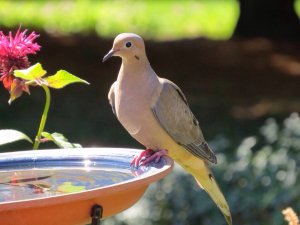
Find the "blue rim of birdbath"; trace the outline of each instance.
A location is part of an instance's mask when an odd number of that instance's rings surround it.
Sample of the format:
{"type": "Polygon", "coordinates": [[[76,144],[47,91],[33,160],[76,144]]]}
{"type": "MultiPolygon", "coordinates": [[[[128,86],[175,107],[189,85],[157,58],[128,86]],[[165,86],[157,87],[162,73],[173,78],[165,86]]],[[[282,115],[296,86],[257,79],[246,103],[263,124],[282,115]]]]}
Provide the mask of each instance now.
{"type": "MultiPolygon", "coordinates": [[[[137,198],[126,202],[128,208],[139,199],[147,188],[149,184],[158,181],[171,172],[173,165],[173,160],[168,157],[162,157],[158,163],[152,163],[134,170],[130,167],[130,163],[135,155],[139,154],[141,150],[125,148],[83,148],[81,149],[61,149],[45,150],[23,151],[16,152],[0,153],[0,172],[24,170],[33,170],[44,166],[49,167],[58,167],[65,161],[71,162],[70,166],[76,168],[80,167],[88,169],[96,163],[100,163],[102,168],[115,168],[133,172],[133,177],[127,180],[93,189],[64,194],[53,196],[49,196],[38,198],[4,202],[0,202],[0,219],[2,215],[13,217],[15,212],[19,211],[20,219],[11,219],[13,225],[16,221],[19,224],[27,224],[20,221],[27,216],[20,215],[30,208],[34,208],[36,211],[46,205],[53,207],[59,204],[67,204],[72,201],[77,202],[82,201],[87,204],[91,202],[102,205],[101,199],[111,195],[122,196],[118,195],[123,191],[127,193],[125,196],[131,195],[129,190],[133,189],[133,193],[139,192],[137,198]]],[[[104,204],[104,217],[108,217],[125,209],[116,205],[114,209],[110,212],[105,207],[105,199],[104,204]]],[[[45,213],[46,220],[52,217],[47,218],[47,212],[38,212],[45,213]]],[[[56,225],[69,223],[61,223],[55,222],[56,225]]],[[[30,222],[35,225],[34,218],[30,222]]],[[[121,201],[119,198],[117,202],[121,201]]],[[[2,225],[1,220],[0,225],[2,225]]]]}

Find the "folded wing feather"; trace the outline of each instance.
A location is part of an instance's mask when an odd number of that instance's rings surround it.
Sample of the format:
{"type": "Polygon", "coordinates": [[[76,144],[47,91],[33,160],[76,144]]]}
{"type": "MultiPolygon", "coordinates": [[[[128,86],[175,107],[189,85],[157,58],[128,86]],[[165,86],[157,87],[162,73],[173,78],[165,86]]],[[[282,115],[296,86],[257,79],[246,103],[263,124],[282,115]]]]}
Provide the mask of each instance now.
{"type": "Polygon", "coordinates": [[[201,158],[213,163],[217,163],[216,157],[214,153],[210,148],[204,139],[202,132],[200,128],[197,120],[191,111],[189,107],[185,97],[180,88],[170,81],[165,79],[160,79],[163,83],[163,87],[159,96],[157,100],[152,108],[153,113],[158,121],[165,130],[177,143],[181,145],[187,150],[197,157],[201,158]]]}

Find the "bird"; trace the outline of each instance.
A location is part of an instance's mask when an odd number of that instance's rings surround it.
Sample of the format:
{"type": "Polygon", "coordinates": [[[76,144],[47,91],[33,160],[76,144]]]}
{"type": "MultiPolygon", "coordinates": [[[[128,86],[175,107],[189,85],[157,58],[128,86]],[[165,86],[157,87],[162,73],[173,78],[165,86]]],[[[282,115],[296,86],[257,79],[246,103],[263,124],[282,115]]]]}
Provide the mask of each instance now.
{"type": "Polygon", "coordinates": [[[137,34],[131,33],[121,33],[115,37],[112,48],[103,58],[103,62],[114,56],[121,57],[122,61],[120,69],[116,80],[112,85],[108,94],[108,99],[114,113],[119,121],[129,134],[147,149],[135,157],[132,163],[136,166],[159,160],[161,156],[166,154],[174,160],[182,167],[193,176],[200,187],[205,190],[221,211],[228,225],[232,225],[232,219],[229,206],[214,176],[209,168],[210,164],[216,164],[217,160],[216,155],[205,140],[198,121],[192,112],[185,96],[182,91],[176,84],[169,80],[158,76],[152,68],[147,57],[143,38],[137,34]]]}

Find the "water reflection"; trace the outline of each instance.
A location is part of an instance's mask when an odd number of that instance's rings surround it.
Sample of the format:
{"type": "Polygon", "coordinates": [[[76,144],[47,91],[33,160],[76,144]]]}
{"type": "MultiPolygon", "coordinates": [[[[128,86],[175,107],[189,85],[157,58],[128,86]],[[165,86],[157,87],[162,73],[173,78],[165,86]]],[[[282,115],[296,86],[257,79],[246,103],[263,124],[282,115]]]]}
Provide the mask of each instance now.
{"type": "Polygon", "coordinates": [[[14,201],[59,195],[97,188],[122,182],[134,178],[133,174],[128,170],[117,170],[98,168],[94,168],[86,167],[89,169],[68,168],[70,167],[62,168],[57,169],[49,168],[13,171],[0,172],[0,195],[0,203],[3,202],[14,201]]]}

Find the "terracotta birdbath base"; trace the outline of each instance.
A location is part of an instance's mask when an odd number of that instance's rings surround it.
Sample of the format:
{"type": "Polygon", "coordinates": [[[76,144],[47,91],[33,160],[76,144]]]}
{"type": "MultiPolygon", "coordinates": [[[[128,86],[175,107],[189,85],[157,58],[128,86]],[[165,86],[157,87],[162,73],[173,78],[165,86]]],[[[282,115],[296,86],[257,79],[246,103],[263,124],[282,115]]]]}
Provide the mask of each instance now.
{"type": "Polygon", "coordinates": [[[152,163],[147,166],[143,166],[136,170],[130,169],[130,163],[134,156],[140,152],[140,150],[120,148],[85,148],[81,149],[47,150],[0,153],[0,225],[81,225],[91,223],[91,214],[94,214],[94,221],[100,218],[106,218],[122,211],[130,207],[141,198],[150,183],[157,181],[165,176],[172,170],[173,162],[170,158],[164,157],[157,163],[152,163]]]}

